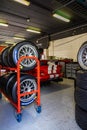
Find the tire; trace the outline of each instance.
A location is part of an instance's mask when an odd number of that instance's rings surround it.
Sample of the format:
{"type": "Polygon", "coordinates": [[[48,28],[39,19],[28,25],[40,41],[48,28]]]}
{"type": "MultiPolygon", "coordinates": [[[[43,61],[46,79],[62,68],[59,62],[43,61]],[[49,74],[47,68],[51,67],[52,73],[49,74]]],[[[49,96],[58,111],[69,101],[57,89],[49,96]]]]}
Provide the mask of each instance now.
{"type": "Polygon", "coordinates": [[[74,80],[74,87],[75,89],[77,85],[75,84],[77,84],[77,80],[75,78],[74,80]]]}
{"type": "Polygon", "coordinates": [[[77,87],[75,90],[75,100],[78,106],[87,111],[87,91],[77,87]]]}
{"type": "Polygon", "coordinates": [[[13,79],[16,75],[15,71],[14,73],[9,74],[8,78],[5,83],[5,91],[8,96],[9,96],[8,90],[9,84],[13,79]]]}
{"type": "Polygon", "coordinates": [[[87,71],[79,70],[78,72],[77,70],[77,74],[76,85],[77,87],[87,90],[87,71]]]}
{"type": "Polygon", "coordinates": [[[87,130],[87,112],[82,109],[77,105],[75,107],[75,119],[77,123],[82,129],[83,130],[87,130]]]}
{"type": "Polygon", "coordinates": [[[87,90],[87,81],[85,80],[86,81],[77,79],[76,82],[76,86],[82,89],[87,90]]]}
{"type": "Polygon", "coordinates": [[[77,72],[77,79],[82,80],[83,80],[87,81],[87,71],[80,70],[78,71],[77,72]]]}
{"type": "Polygon", "coordinates": [[[6,87],[6,91],[9,98],[12,99],[12,93],[11,95],[12,91],[12,88],[15,83],[17,80],[17,74],[15,72],[14,76],[12,76],[11,80],[9,82],[6,87]]]}
{"type": "MultiPolygon", "coordinates": [[[[18,59],[22,56],[34,56],[38,58],[39,59],[40,59],[40,55],[39,54],[38,49],[35,45],[34,43],[28,41],[24,41],[22,42],[21,42],[17,44],[16,45],[11,47],[9,51],[9,57],[8,55],[9,59],[9,65],[12,67],[16,66],[17,64],[18,59]]],[[[36,66],[36,61],[32,59],[24,59],[21,63],[21,69],[24,71],[32,69],[36,66]]]]}
{"type": "Polygon", "coordinates": [[[8,85],[10,81],[14,75],[16,73],[7,73],[9,74],[4,74],[4,75],[0,77],[0,84],[1,88],[6,95],[8,96],[7,89],[8,85]]]}
{"type": "MultiPolygon", "coordinates": [[[[30,75],[25,74],[21,74],[20,81],[21,86],[20,84],[21,89],[20,87],[21,91],[21,93],[26,92],[33,91],[31,90],[36,90],[37,88],[37,84],[34,77],[30,75]],[[29,87],[33,86],[32,87],[32,88],[29,87]],[[27,87],[26,85],[27,82],[27,87]]],[[[16,75],[11,81],[9,84],[8,88],[8,92],[10,99],[11,97],[13,101],[16,102],[17,102],[17,82],[16,75]]],[[[31,94],[23,97],[21,97],[20,101],[21,99],[21,106],[25,106],[28,105],[34,101],[36,97],[36,93],[31,94]]]]}
{"type": "Polygon", "coordinates": [[[80,66],[83,70],[87,70],[87,57],[86,59],[87,55],[87,40],[80,48],[77,55],[77,59],[80,66]]]}
{"type": "MultiPolygon", "coordinates": [[[[3,82],[4,75],[2,76],[0,76],[0,88],[3,92],[4,91],[3,88],[4,87],[3,82]]],[[[5,82],[4,81],[4,83],[5,83],[5,82]]]]}
{"type": "Polygon", "coordinates": [[[1,58],[0,56],[1,60],[1,65],[4,66],[9,66],[8,59],[8,52],[10,47],[6,47],[1,53],[1,58]]]}

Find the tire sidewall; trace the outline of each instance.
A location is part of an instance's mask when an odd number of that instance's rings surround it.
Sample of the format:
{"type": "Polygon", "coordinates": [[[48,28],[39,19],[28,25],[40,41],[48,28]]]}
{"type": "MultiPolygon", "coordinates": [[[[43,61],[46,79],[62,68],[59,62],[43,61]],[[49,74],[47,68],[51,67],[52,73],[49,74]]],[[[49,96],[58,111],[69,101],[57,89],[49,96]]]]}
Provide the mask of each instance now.
{"type": "MultiPolygon", "coordinates": [[[[17,82],[16,80],[12,88],[11,93],[11,97],[12,97],[14,102],[17,102],[17,82]]],[[[32,94],[34,95],[28,100],[30,101],[23,101],[25,102],[21,101],[21,106],[25,106],[28,105],[34,101],[36,97],[36,94],[32,94]]],[[[30,79],[35,80],[35,79],[33,76],[29,75],[25,75],[23,74],[20,79],[20,85],[22,81],[26,79],[30,79]]],[[[35,82],[37,81],[33,81],[35,82]]],[[[21,100],[21,99],[20,98],[20,100],[21,100]]]]}
{"type": "Polygon", "coordinates": [[[84,45],[83,43],[79,50],[77,56],[77,60],[80,66],[83,70],[87,70],[87,66],[85,65],[84,64],[82,60],[82,55],[85,48],[87,48],[87,40],[85,43],[84,41],[84,45]]]}
{"type": "MultiPolygon", "coordinates": [[[[40,59],[40,55],[38,49],[35,44],[29,41],[23,41],[25,42],[21,42],[17,44],[10,49],[10,53],[12,56],[13,62],[16,67],[18,60],[18,52],[21,46],[22,47],[25,43],[26,45],[29,44],[34,48],[37,53],[37,58],[40,59]]],[[[33,69],[36,65],[37,64],[34,65],[30,67],[25,67],[21,65],[22,70],[26,71],[27,70],[33,69]]]]}

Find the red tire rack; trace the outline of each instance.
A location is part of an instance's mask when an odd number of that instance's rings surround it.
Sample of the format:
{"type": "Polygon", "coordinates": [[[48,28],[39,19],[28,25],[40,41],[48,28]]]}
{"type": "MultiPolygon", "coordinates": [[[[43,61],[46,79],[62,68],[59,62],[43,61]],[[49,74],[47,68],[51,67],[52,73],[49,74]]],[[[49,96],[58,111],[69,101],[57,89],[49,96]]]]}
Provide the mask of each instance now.
{"type": "Polygon", "coordinates": [[[1,69],[5,69],[7,73],[9,71],[13,71],[17,72],[17,95],[18,99],[17,97],[17,103],[14,103],[11,99],[7,97],[5,93],[1,90],[0,91],[0,98],[2,98],[2,94],[4,94],[4,95],[11,103],[16,109],[16,118],[19,123],[22,119],[22,114],[21,109],[20,98],[23,96],[30,94],[37,93],[37,96],[35,100],[35,105],[36,107],[35,108],[38,113],[42,112],[41,111],[41,107],[40,96],[40,62],[36,57],[30,56],[32,57],[28,56],[23,56],[18,60],[17,65],[17,67],[16,68],[4,67],[0,66],[0,76],[1,74],[1,69]],[[36,67],[37,71],[37,90],[32,91],[30,92],[26,92],[21,94],[20,91],[20,64],[22,60],[24,60],[25,59],[32,59],[36,61],[37,65],[36,67]]]}

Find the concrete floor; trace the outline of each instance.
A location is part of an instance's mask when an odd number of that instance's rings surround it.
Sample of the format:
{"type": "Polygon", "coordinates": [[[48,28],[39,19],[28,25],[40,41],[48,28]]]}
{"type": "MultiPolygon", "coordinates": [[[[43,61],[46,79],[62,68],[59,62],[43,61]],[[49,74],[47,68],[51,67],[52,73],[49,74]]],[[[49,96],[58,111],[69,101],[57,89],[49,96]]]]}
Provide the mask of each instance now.
{"type": "Polygon", "coordinates": [[[34,107],[34,103],[24,108],[23,111],[22,122],[18,123],[15,118],[14,113],[15,110],[14,109],[8,101],[5,100],[7,99],[2,98],[2,100],[0,102],[0,130],[81,130],[77,124],[76,125],[75,118],[75,107],[73,92],[74,94],[74,81],[69,79],[64,79],[64,81],[59,83],[52,83],[48,86],[44,86],[44,84],[41,88],[41,99],[42,109],[42,113],[38,114],[35,110],[34,107]]]}

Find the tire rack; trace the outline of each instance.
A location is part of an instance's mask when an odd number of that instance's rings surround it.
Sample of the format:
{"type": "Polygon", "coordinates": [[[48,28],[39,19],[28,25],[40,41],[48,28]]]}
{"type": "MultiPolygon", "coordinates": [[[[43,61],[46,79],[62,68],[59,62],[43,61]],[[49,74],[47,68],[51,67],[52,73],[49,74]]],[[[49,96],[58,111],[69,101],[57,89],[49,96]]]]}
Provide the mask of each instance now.
{"type": "Polygon", "coordinates": [[[17,103],[15,103],[8,97],[6,95],[1,89],[0,92],[0,98],[2,98],[2,92],[5,96],[11,103],[16,109],[16,113],[15,113],[17,121],[20,122],[22,119],[21,105],[20,100],[21,97],[29,94],[37,93],[37,96],[35,100],[35,108],[38,113],[42,112],[41,111],[40,95],[40,62],[36,57],[30,56],[32,57],[28,56],[23,56],[18,60],[17,65],[17,67],[16,68],[4,67],[0,66],[0,76],[1,74],[1,69],[6,69],[6,72],[12,71],[16,71],[17,73],[17,103]],[[37,70],[37,90],[32,91],[30,92],[26,92],[21,94],[20,91],[20,64],[22,60],[27,59],[29,59],[27,58],[35,60],[37,64],[37,68],[36,66],[37,70]]]}

